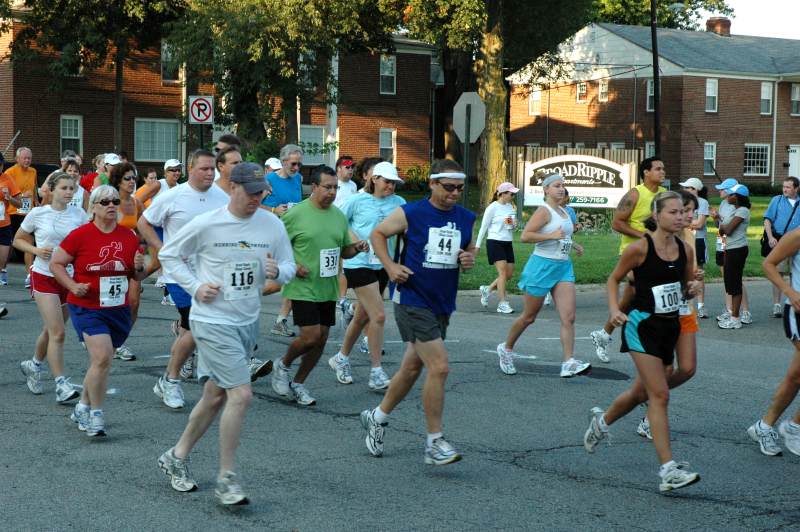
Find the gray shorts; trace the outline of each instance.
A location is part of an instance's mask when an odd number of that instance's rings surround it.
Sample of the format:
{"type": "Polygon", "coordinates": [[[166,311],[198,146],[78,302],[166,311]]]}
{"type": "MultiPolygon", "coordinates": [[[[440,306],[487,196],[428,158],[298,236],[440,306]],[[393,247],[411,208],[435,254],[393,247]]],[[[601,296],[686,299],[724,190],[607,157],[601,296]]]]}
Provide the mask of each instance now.
{"type": "Polygon", "coordinates": [[[250,324],[241,326],[217,324],[191,320],[191,329],[197,348],[197,372],[199,383],[203,383],[210,378],[218,387],[225,389],[231,389],[251,382],[248,364],[258,337],[259,325],[258,320],[250,324]]]}
{"type": "Polygon", "coordinates": [[[450,316],[448,315],[436,315],[430,310],[426,308],[403,305],[395,303],[394,308],[395,319],[403,342],[426,342],[438,339],[445,339],[450,316]]]}

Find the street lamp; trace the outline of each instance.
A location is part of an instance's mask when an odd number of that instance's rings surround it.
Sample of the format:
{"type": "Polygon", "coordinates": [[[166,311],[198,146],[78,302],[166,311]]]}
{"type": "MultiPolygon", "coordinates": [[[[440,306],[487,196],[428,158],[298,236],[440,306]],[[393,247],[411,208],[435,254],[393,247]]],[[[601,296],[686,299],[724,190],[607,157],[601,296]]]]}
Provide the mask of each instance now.
{"type": "MultiPolygon", "coordinates": [[[[654,147],[655,155],[661,157],[660,101],[660,82],[659,61],[657,31],[656,4],[656,0],[650,0],[650,17],[652,49],[654,104],[653,108],[654,147]]],[[[669,5],[668,9],[676,13],[685,7],[684,2],[676,2],[669,5]]]]}

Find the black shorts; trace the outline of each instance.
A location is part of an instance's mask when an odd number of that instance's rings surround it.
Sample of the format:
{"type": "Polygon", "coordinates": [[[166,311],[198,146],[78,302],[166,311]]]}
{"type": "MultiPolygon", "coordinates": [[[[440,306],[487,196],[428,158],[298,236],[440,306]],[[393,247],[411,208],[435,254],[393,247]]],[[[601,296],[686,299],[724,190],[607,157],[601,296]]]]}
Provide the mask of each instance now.
{"type": "Polygon", "coordinates": [[[707,261],[707,251],[706,242],[705,238],[695,238],[695,248],[697,264],[702,267],[707,261]]]}
{"type": "Polygon", "coordinates": [[[427,308],[417,307],[407,305],[395,304],[394,309],[395,318],[401,337],[404,342],[426,342],[435,340],[440,338],[444,341],[446,334],[449,323],[449,315],[437,315],[427,308]]]}
{"type": "Polygon", "coordinates": [[[191,330],[190,328],[189,315],[191,310],[191,306],[184,307],[178,308],[176,307],[180,315],[180,327],[186,330],[191,330]]]}
{"type": "Polygon", "coordinates": [[[344,273],[347,280],[347,287],[354,289],[369,285],[377,282],[379,286],[379,291],[382,295],[389,281],[387,272],[383,268],[375,270],[368,268],[344,268],[344,273]]]}
{"type": "Polygon", "coordinates": [[[671,365],[674,360],[674,352],[680,333],[680,324],[678,316],[662,317],[634,309],[628,313],[628,321],[624,324],[621,336],[622,340],[620,351],[625,352],[635,351],[655,356],[661,359],[665,366],[671,365]]]}
{"type": "Polygon", "coordinates": [[[794,342],[796,341],[800,341],[800,330],[798,321],[798,317],[792,306],[788,304],[784,305],[783,318],[784,331],[787,338],[794,342]]]}
{"type": "Polygon", "coordinates": [[[726,293],[732,296],[742,295],[743,285],[742,281],[746,260],[749,253],[749,246],[744,246],[737,248],[726,250],[724,260],[724,268],[723,277],[726,293]]]}
{"type": "Polygon", "coordinates": [[[715,261],[717,266],[722,267],[724,266],[724,252],[720,251],[716,251],[715,256],[715,261]]]}
{"type": "Polygon", "coordinates": [[[291,300],[294,325],[300,327],[320,325],[322,326],[331,327],[335,325],[335,315],[336,301],[315,302],[299,300],[291,300]]]}
{"type": "Polygon", "coordinates": [[[487,255],[489,264],[493,264],[497,261],[505,261],[511,264],[515,263],[514,251],[512,242],[487,239],[486,243],[487,255]]]}
{"type": "Polygon", "coordinates": [[[13,238],[12,226],[8,225],[10,226],[0,227],[0,245],[5,246],[11,246],[13,238]]]}

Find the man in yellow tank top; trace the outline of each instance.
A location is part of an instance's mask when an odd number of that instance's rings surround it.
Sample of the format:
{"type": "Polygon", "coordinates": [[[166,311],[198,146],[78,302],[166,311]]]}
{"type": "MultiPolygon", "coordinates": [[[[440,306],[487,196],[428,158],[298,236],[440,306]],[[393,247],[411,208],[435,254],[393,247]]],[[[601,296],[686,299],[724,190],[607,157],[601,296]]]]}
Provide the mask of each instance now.
{"type": "MultiPolygon", "coordinates": [[[[654,197],[659,193],[666,190],[662,185],[665,178],[665,172],[664,163],[657,157],[651,157],[642,161],[639,166],[639,178],[641,182],[624,195],[616,209],[612,222],[612,229],[622,235],[619,254],[629,245],[643,237],[645,232],[644,221],[652,215],[652,206],[654,197]]],[[[608,321],[602,329],[594,331],[590,335],[595,346],[598,358],[603,362],[609,362],[607,350],[612,340],[611,335],[616,327],[608,321]]],[[[626,312],[634,296],[634,291],[632,285],[626,284],[619,306],[622,311],[626,312]]]]}

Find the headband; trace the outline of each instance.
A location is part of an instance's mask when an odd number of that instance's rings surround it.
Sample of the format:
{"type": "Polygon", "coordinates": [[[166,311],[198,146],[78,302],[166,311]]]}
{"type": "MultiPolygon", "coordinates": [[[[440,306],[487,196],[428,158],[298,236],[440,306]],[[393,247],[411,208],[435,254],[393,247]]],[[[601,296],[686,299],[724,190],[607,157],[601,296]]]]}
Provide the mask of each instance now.
{"type": "Polygon", "coordinates": [[[557,174],[552,174],[546,177],[542,182],[542,186],[544,187],[548,186],[554,182],[559,180],[563,181],[563,177],[559,174],[555,173],[557,174]]]}
{"type": "Polygon", "coordinates": [[[430,179],[444,178],[465,179],[466,175],[461,172],[441,172],[434,174],[430,175],[430,179]]]}

